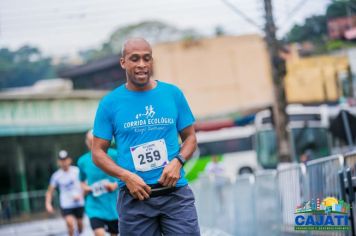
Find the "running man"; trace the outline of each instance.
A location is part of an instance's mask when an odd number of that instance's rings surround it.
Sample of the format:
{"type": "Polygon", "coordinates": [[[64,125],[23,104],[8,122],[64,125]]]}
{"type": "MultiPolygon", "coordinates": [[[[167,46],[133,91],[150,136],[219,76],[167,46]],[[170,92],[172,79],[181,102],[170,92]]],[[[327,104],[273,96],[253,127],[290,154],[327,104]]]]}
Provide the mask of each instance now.
{"type": "MultiPolygon", "coordinates": [[[[92,144],[93,136],[91,130],[87,132],[85,141],[89,151],[80,157],[78,161],[78,166],[80,170],[80,179],[82,183],[82,187],[86,196],[85,199],[85,211],[89,218],[91,227],[94,232],[95,236],[104,236],[106,231],[113,236],[117,235],[119,233],[118,228],[118,216],[116,206],[118,190],[117,180],[104,172],[95,165],[92,160],[92,144]]],[[[108,155],[115,160],[117,155],[116,151],[113,149],[108,149],[108,155]]]]}
{"type": "Polygon", "coordinates": [[[93,159],[95,163],[107,173],[119,179],[120,192],[119,197],[120,235],[149,235],[200,235],[194,196],[184,175],[183,165],[192,155],[196,147],[196,137],[193,125],[195,120],[187,102],[181,90],[174,85],[151,79],[153,71],[153,61],[151,45],[141,37],[128,40],[124,43],[120,63],[126,74],[127,82],[104,97],[98,107],[94,124],[93,159]],[[106,154],[111,142],[113,136],[117,145],[118,157],[115,162],[106,154]],[[179,135],[183,144],[179,146],[179,135]]]}
{"type": "Polygon", "coordinates": [[[45,200],[46,210],[53,215],[54,211],[52,204],[52,199],[54,190],[58,187],[60,194],[60,203],[61,213],[66,223],[68,231],[68,236],[73,236],[75,231],[75,225],[77,225],[77,229],[80,234],[83,230],[83,223],[84,203],[83,194],[80,183],[79,176],[79,168],[71,165],[72,161],[67,151],[61,150],[58,155],[58,164],[60,168],[51,176],[50,183],[48,189],[46,193],[46,198],[45,200]]]}

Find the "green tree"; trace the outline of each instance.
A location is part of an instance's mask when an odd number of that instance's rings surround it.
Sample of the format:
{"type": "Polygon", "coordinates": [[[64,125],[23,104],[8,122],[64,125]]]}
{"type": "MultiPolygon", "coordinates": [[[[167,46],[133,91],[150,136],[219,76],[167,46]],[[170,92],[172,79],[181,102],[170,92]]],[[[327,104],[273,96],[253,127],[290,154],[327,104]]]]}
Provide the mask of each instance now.
{"type": "Polygon", "coordinates": [[[285,38],[287,42],[295,42],[312,41],[317,45],[321,45],[326,43],[327,36],[328,32],[327,25],[327,21],[334,18],[355,15],[356,13],[356,0],[335,0],[327,6],[325,15],[317,15],[306,18],[305,23],[301,25],[295,24],[292,28],[287,34],[285,38]]]}
{"type": "Polygon", "coordinates": [[[39,49],[37,48],[26,45],[14,51],[4,48],[0,49],[0,90],[13,87],[30,86],[35,82],[42,79],[54,77],[55,76],[53,67],[51,63],[51,58],[43,57],[39,49]]]}
{"type": "Polygon", "coordinates": [[[313,16],[306,18],[305,23],[302,25],[294,25],[290,31],[286,36],[287,43],[288,42],[296,42],[311,41],[317,43],[322,43],[326,37],[327,35],[327,20],[326,16],[322,15],[315,15],[317,16],[313,16]]]}
{"type": "Polygon", "coordinates": [[[356,0],[339,0],[335,1],[335,0],[327,7],[326,14],[327,18],[330,19],[334,18],[347,16],[356,14],[356,0]]]}
{"type": "Polygon", "coordinates": [[[91,49],[79,52],[79,54],[86,62],[100,58],[110,55],[120,53],[122,45],[127,38],[132,37],[142,37],[146,38],[149,42],[153,44],[161,42],[175,41],[180,40],[189,40],[201,37],[198,33],[191,29],[179,29],[175,27],[165,23],[158,21],[144,21],[142,22],[136,23],[121,27],[114,31],[111,35],[107,42],[106,42],[98,49],[91,49]]]}

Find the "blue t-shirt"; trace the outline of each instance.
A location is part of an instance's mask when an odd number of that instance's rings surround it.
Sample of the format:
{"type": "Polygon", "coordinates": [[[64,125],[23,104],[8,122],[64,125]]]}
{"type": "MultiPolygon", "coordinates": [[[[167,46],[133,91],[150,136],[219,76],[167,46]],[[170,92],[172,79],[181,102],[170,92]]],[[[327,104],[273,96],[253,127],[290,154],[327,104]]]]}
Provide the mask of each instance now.
{"type": "MultiPolygon", "coordinates": [[[[110,141],[114,136],[118,153],[117,164],[123,168],[137,174],[148,184],[157,184],[164,167],[143,171],[135,167],[133,158],[136,157],[135,160],[145,164],[155,158],[159,159],[161,154],[153,150],[153,153],[132,154],[140,145],[151,142],[157,141],[165,143],[168,160],[172,160],[179,152],[180,148],[179,139],[179,131],[193,124],[195,120],[187,102],[181,90],[175,86],[164,82],[157,81],[157,86],[150,90],[141,92],[128,90],[125,85],[119,87],[104,97],[101,101],[97,110],[95,119],[93,132],[96,137],[110,141]]],[[[181,176],[177,183],[177,187],[187,185],[187,181],[184,177],[184,171],[182,167],[181,172],[181,176]]],[[[119,180],[120,187],[124,187],[125,183],[119,180]]]]}
{"type": "MultiPolygon", "coordinates": [[[[86,196],[85,203],[85,210],[89,218],[93,218],[94,217],[106,220],[114,220],[118,219],[118,216],[116,206],[117,198],[118,194],[118,190],[112,191],[114,192],[100,193],[95,195],[92,191],[86,196]]],[[[99,186],[98,183],[100,184],[101,182],[106,180],[110,182],[116,182],[117,180],[113,177],[108,175],[95,165],[92,159],[92,155],[90,151],[80,157],[77,164],[79,168],[80,172],[79,176],[81,181],[86,181],[89,186],[99,186]]],[[[117,155],[116,151],[113,149],[108,149],[108,155],[115,160],[117,155]]]]}

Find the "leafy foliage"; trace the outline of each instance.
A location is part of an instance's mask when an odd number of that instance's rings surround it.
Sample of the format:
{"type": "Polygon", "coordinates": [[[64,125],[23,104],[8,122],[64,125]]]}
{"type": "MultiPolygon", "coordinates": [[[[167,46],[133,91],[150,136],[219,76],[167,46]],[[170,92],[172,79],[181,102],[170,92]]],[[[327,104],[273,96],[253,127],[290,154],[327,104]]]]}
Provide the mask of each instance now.
{"type": "Polygon", "coordinates": [[[51,64],[51,59],[42,56],[41,52],[37,48],[26,45],[14,51],[4,48],[0,49],[0,90],[7,88],[15,87],[28,86],[32,85],[36,81],[47,78],[54,77],[54,72],[53,68],[51,64]]]}
{"type": "Polygon", "coordinates": [[[90,49],[79,53],[83,60],[87,62],[107,56],[114,54],[120,53],[122,45],[127,38],[134,37],[143,37],[153,44],[160,42],[164,42],[180,40],[184,40],[198,38],[199,34],[194,31],[195,30],[187,29],[182,30],[168,24],[158,21],[145,21],[136,23],[121,27],[114,31],[108,40],[98,49],[90,49]]]}
{"type": "Polygon", "coordinates": [[[356,0],[339,0],[337,1],[333,1],[328,7],[326,11],[326,15],[328,19],[336,18],[339,17],[343,17],[349,15],[354,15],[356,12],[356,0]]]}
{"type": "Polygon", "coordinates": [[[288,33],[286,37],[288,42],[297,42],[308,41],[319,42],[323,40],[323,38],[325,38],[327,34],[327,20],[326,16],[320,15],[318,16],[314,16],[307,18],[306,19],[304,24],[302,25],[294,25],[290,32],[288,33]]]}
{"type": "MultiPolygon", "coordinates": [[[[323,44],[327,43],[327,36],[328,32],[327,25],[327,21],[334,18],[355,15],[356,13],[356,0],[335,0],[328,5],[325,15],[317,15],[306,18],[306,19],[303,25],[295,24],[285,38],[287,42],[299,42],[310,41],[314,43],[318,47],[322,47],[323,44]]],[[[338,45],[341,43],[335,43],[338,45]]],[[[334,48],[334,44],[331,48],[334,48]]]]}

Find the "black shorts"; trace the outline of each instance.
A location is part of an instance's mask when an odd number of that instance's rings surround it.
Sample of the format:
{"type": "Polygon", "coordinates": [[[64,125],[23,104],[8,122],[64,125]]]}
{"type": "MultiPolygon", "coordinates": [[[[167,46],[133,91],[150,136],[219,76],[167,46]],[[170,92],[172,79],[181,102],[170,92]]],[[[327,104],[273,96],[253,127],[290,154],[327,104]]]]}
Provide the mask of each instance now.
{"type": "Polygon", "coordinates": [[[61,213],[63,217],[68,216],[66,215],[71,215],[75,216],[75,218],[79,219],[83,218],[84,212],[84,207],[75,207],[77,208],[73,208],[61,209],[61,213]]]}
{"type": "Polygon", "coordinates": [[[94,217],[92,218],[90,218],[90,224],[92,229],[94,230],[100,228],[104,228],[106,232],[113,234],[117,234],[119,233],[118,224],[118,220],[114,220],[110,221],[111,220],[106,220],[94,217]]]}

